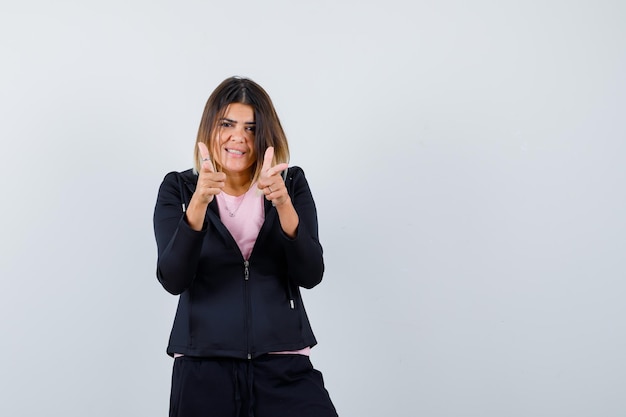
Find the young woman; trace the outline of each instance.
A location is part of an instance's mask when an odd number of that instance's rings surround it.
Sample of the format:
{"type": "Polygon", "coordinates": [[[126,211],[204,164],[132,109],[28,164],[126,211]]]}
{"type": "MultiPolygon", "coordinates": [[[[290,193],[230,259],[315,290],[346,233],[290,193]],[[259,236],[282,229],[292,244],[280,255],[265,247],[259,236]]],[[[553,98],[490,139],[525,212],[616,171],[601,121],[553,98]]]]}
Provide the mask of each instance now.
{"type": "Polygon", "coordinates": [[[180,296],[167,351],[174,359],[169,416],[191,417],[196,416],[316,417],[337,416],[320,373],[312,367],[308,354],[316,342],[302,302],[300,287],[312,288],[321,281],[324,269],[322,250],[318,237],[316,207],[302,169],[288,166],[289,152],[287,140],[270,98],[260,86],[249,79],[233,77],[222,82],[209,97],[201,120],[194,153],[195,169],[167,174],[160,187],[154,214],[154,227],[158,250],[157,277],[167,291],[180,296]]]}

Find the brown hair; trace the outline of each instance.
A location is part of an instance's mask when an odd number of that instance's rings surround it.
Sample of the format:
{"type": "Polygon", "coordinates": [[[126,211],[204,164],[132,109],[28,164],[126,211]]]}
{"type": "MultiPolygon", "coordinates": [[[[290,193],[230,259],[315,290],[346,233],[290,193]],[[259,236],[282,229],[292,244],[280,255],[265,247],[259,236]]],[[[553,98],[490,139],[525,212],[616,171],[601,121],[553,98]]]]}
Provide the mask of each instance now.
{"type": "Polygon", "coordinates": [[[216,170],[221,170],[216,134],[219,120],[224,116],[229,105],[233,103],[239,103],[249,105],[253,108],[255,125],[254,146],[257,158],[252,168],[252,174],[253,182],[257,180],[260,174],[266,149],[270,146],[274,146],[274,155],[273,164],[276,164],[289,161],[289,151],[287,139],[270,97],[262,87],[250,79],[239,77],[230,77],[223,81],[212,93],[208,99],[203,112],[198,132],[194,154],[194,167],[197,172],[200,168],[200,157],[197,143],[202,142],[206,144],[216,170]]]}

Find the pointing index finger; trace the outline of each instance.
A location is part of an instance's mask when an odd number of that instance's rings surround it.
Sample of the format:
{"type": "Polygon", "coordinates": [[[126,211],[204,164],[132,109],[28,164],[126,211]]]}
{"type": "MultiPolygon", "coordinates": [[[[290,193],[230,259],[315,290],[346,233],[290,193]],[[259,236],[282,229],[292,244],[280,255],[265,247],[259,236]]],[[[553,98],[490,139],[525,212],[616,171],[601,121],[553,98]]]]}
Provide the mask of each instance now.
{"type": "Polygon", "coordinates": [[[283,171],[288,168],[289,165],[286,163],[283,163],[276,165],[271,168],[267,171],[267,176],[269,177],[283,171]]]}

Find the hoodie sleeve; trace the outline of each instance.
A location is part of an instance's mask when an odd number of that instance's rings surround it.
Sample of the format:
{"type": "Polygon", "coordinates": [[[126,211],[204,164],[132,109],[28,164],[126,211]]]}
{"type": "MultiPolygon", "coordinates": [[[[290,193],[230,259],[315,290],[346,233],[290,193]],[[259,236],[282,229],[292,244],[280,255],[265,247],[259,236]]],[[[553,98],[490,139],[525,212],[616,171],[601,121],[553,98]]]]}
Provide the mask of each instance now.
{"type": "Polygon", "coordinates": [[[298,167],[291,167],[287,175],[288,189],[295,209],[299,218],[297,234],[293,239],[284,234],[283,244],[288,264],[288,276],[291,282],[308,289],[312,288],[321,282],[324,270],[323,252],[318,235],[318,225],[316,207],[306,178],[302,169],[298,167]]]}
{"type": "Polygon", "coordinates": [[[186,202],[183,197],[183,185],[179,173],[172,172],[166,175],[159,189],[153,220],[158,253],[157,266],[157,277],[159,281],[167,291],[173,294],[180,294],[190,286],[194,279],[206,229],[206,224],[202,231],[196,231],[190,228],[185,219],[184,206],[186,202]]]}

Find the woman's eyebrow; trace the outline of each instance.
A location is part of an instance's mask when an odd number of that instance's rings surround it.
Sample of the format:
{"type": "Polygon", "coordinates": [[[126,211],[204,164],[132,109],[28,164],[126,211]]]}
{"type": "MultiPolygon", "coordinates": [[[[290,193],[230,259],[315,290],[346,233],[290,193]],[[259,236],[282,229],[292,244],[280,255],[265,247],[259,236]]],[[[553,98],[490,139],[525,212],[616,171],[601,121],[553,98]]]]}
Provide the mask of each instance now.
{"type": "MultiPolygon", "coordinates": [[[[223,117],[219,120],[224,121],[235,124],[238,123],[236,120],[231,119],[223,117]]],[[[254,125],[257,123],[253,122],[246,122],[244,124],[250,125],[254,125]]]]}

